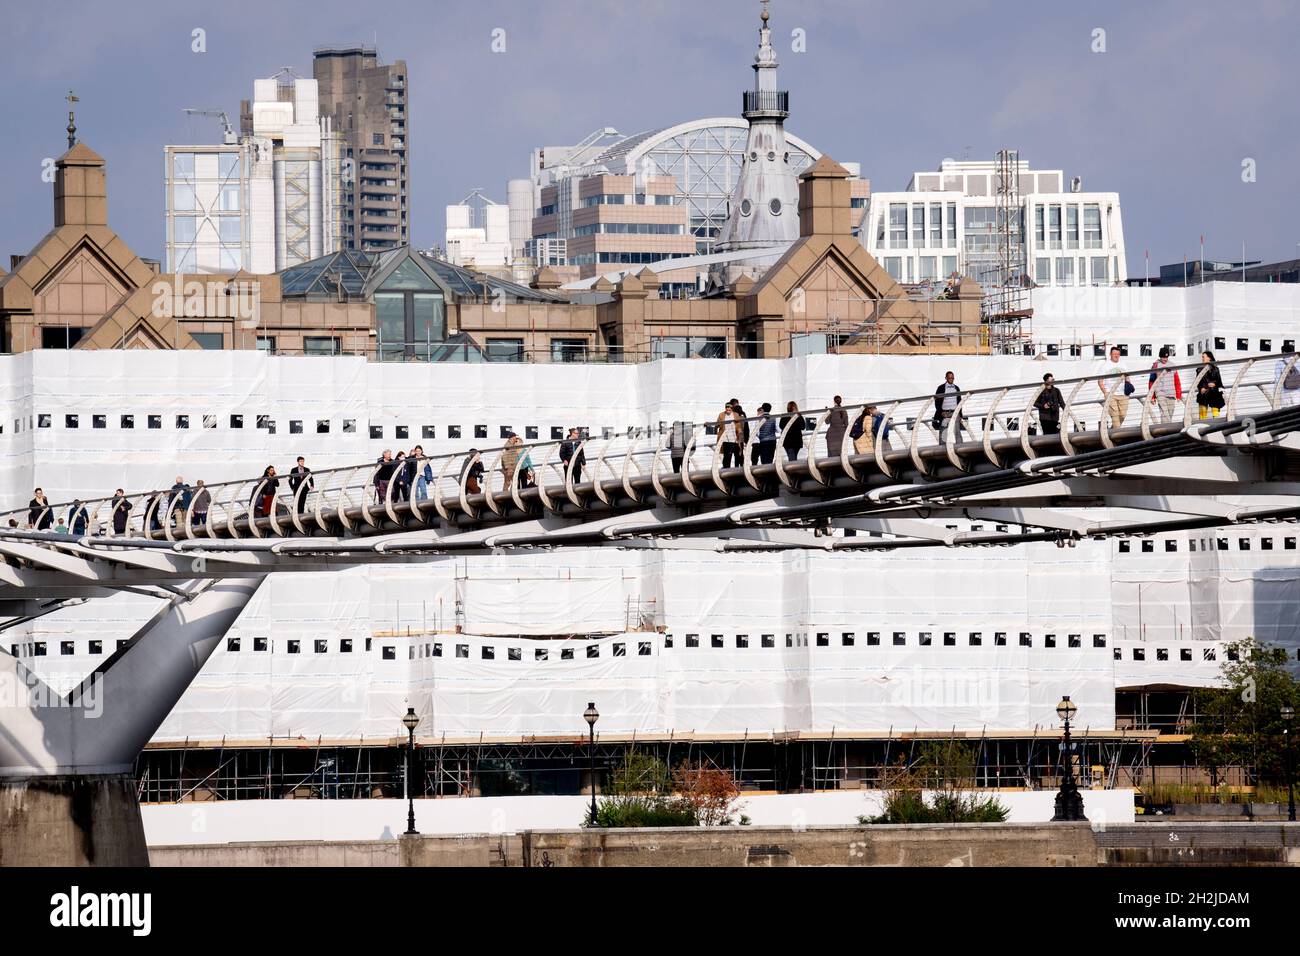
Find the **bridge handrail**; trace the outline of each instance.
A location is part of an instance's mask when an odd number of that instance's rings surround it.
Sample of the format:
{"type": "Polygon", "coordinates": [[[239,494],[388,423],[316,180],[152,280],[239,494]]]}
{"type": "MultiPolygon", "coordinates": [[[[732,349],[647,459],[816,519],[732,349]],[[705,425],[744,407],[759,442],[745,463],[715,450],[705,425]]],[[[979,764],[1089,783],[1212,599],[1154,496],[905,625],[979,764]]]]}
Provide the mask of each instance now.
{"type": "MultiPolygon", "coordinates": [[[[427,517],[429,498],[441,517],[448,506],[477,513],[483,506],[499,515],[503,507],[527,508],[517,477],[523,461],[530,460],[543,506],[552,511],[563,501],[580,506],[591,496],[607,504],[610,489],[626,493],[634,475],[664,480],[659,462],[667,421],[597,437],[580,437],[578,449],[587,462],[580,482],[591,490],[581,493],[572,479],[577,452],[566,466],[556,463],[562,438],[401,459],[380,500],[377,477],[382,461],[312,471],[311,482],[287,491],[290,476],[284,475],[265,515],[255,506],[266,480],[261,476],[204,485],[209,500],[206,513],[196,512],[198,486],[185,491],[151,490],[124,495],[131,506],[121,535],[171,539],[242,535],[285,537],[292,529],[304,534],[303,515],[309,515],[319,528],[331,520],[351,529],[347,509],[360,507],[361,520],[376,529],[384,522],[403,523],[398,507],[406,499],[417,521],[427,517]],[[476,461],[489,462],[479,493],[467,491],[469,468],[476,461]],[[547,484],[548,469],[557,473],[558,487],[547,484]],[[519,453],[511,460],[505,455],[509,448],[519,453]],[[413,480],[406,473],[414,463],[413,480]]],[[[958,424],[939,437],[936,392],[843,405],[847,421],[838,453],[831,452],[829,418],[834,406],[769,413],[776,431],[775,472],[781,485],[793,486],[787,440],[796,427],[801,433],[809,477],[824,484],[823,468],[839,464],[846,475],[857,478],[857,469],[848,459],[859,454],[850,430],[868,406],[889,407],[883,422],[906,441],[914,462],[926,470],[921,450],[942,447],[949,462],[960,463],[956,449],[961,431],[983,445],[986,457],[1000,467],[991,443],[997,434],[1026,443],[1039,418],[1032,404],[1044,387],[1042,381],[963,390],[953,417],[958,424]],[[1018,393],[1029,397],[1025,406],[1007,400],[1018,393]],[[785,415],[795,415],[784,427],[778,423],[785,415]]],[[[1104,445],[1111,445],[1110,395],[1103,383],[1149,376],[1122,400],[1139,403],[1141,416],[1135,423],[1148,438],[1155,414],[1170,414],[1152,379],[1153,365],[1108,368],[1087,375],[1055,380],[1056,387],[1070,392],[1058,419],[1064,447],[1071,453],[1071,436],[1091,431],[1086,420],[1095,414],[1096,428],[1104,445]]],[[[1266,354],[1219,361],[1224,413],[1280,408],[1284,377],[1297,360],[1296,355],[1266,354]],[[1236,372],[1228,385],[1227,371],[1236,372]]],[[[113,495],[45,506],[31,522],[30,507],[0,513],[0,525],[9,519],[47,531],[74,507],[85,510],[87,534],[99,532],[100,513],[106,514],[104,533],[115,537],[113,495]]],[[[699,452],[708,452],[707,484],[725,490],[717,417],[691,424],[691,437],[684,452],[683,472],[697,467],[699,452]]],[[[741,417],[750,434],[740,443],[740,481],[759,489],[754,458],[763,414],[741,417]]],[[[1190,372],[1190,386],[1183,389],[1183,426],[1193,422],[1192,404],[1208,366],[1199,362],[1171,363],[1158,369],[1162,374],[1190,372]]],[[[873,437],[866,446],[883,470],[889,442],[873,437]]],[[[681,479],[684,493],[697,497],[704,493],[689,473],[681,479]]]]}

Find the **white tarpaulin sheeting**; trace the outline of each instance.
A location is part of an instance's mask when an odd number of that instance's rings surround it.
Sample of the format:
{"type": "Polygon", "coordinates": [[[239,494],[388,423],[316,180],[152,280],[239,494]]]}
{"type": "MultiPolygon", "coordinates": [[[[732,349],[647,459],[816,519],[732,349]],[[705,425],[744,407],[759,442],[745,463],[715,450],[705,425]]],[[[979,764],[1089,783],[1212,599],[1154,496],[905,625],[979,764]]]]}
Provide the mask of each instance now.
{"type": "MultiPolygon", "coordinates": [[[[159,732],[158,740],[291,736],[390,737],[409,700],[433,715],[431,731],[474,734],[568,733],[588,700],[599,697],[603,730],[743,733],[747,730],[1027,729],[1052,721],[1049,704],[1066,692],[1086,706],[1084,723],[1101,729],[1114,717],[1113,686],[1209,681],[1214,664],[1183,661],[1179,649],[1251,635],[1300,647],[1300,555],[1290,526],[1264,526],[1211,532],[1162,535],[1151,551],[1113,541],[994,549],[909,549],[887,554],[570,551],[469,558],[317,575],[273,575],[222,644],[159,732]],[[1140,636],[1174,653],[1128,657],[1140,636]],[[644,621],[663,632],[597,637],[644,621]]],[[[443,452],[498,445],[502,429],[535,430],[542,440],[570,424],[601,430],[715,417],[725,399],[818,407],[840,393],[848,401],[930,392],[948,368],[968,388],[1084,372],[1094,363],[972,356],[811,356],[785,361],[669,361],[637,366],[368,364],[356,358],[280,358],[246,352],[39,352],[0,358],[0,500],[21,507],[39,482],[53,500],[170,485],[176,475],[213,482],[289,465],[299,453],[316,469],[371,459],[386,447],[443,452]]],[[[125,595],[58,612],[5,633],[5,647],[42,641],[47,655],[31,659],[36,671],[66,689],[102,660],[157,608],[149,598],[125,595]]]]}

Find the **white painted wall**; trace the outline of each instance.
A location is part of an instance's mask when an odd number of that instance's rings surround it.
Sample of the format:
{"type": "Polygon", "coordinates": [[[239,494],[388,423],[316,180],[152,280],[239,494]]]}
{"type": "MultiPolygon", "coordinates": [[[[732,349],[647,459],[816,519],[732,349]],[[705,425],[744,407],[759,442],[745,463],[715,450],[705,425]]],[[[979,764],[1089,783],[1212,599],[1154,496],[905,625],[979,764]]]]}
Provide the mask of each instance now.
{"type": "MultiPolygon", "coordinates": [[[[400,800],[364,799],[360,800],[272,800],[146,805],[142,809],[147,843],[151,846],[213,844],[232,842],[330,841],[392,839],[406,830],[407,802],[400,800]]],[[[532,829],[571,829],[580,825],[590,797],[571,795],[426,799],[415,801],[416,827],[423,834],[509,833],[532,829]]],[[[881,791],[839,791],[831,793],[748,796],[739,801],[739,809],[757,826],[803,827],[856,824],[858,815],[879,813],[882,797],[881,791]]],[[[1085,812],[1094,827],[1134,822],[1134,790],[1089,790],[1083,792],[1085,812]]],[[[1009,823],[1048,822],[1053,814],[1055,791],[1001,792],[997,798],[1010,809],[1009,823]]]]}

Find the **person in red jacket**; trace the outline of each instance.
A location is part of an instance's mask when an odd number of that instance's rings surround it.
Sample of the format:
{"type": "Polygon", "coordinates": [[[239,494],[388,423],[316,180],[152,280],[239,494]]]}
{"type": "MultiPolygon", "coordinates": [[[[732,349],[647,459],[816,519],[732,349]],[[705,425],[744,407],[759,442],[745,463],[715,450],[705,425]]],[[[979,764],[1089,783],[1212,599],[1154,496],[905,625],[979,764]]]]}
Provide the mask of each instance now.
{"type": "Polygon", "coordinates": [[[1173,421],[1177,402],[1181,401],[1183,396],[1181,383],[1177,370],[1170,368],[1170,350],[1166,347],[1162,347],[1159,352],[1158,361],[1153,364],[1149,379],[1149,399],[1154,401],[1161,415],[1161,420],[1166,422],[1173,421]]]}

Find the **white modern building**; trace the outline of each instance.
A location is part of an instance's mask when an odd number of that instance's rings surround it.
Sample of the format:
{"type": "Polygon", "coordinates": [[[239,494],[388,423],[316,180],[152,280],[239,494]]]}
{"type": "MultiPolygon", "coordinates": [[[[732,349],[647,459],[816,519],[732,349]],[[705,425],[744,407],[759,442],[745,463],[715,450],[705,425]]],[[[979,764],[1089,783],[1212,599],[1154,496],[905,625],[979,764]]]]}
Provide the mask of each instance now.
{"type": "Polygon", "coordinates": [[[320,118],[317,81],[284,73],[254,81],[254,99],[245,103],[238,137],[226,120],[226,144],[165,146],[165,216],[167,268],[169,272],[207,274],[243,270],[264,275],[338,250],[340,185],[345,171],[339,159],[339,140],[327,118],[320,118]]]}
{"type": "Polygon", "coordinates": [[[875,192],[870,198],[869,217],[861,235],[863,243],[897,281],[912,284],[942,279],[955,272],[972,277],[988,288],[999,283],[1001,255],[999,247],[1008,236],[1022,276],[1039,286],[1083,286],[1120,284],[1128,277],[1119,196],[1114,192],[1084,192],[1078,176],[1067,183],[1063,170],[1034,170],[1028,162],[1015,159],[1008,165],[1011,177],[1002,177],[997,161],[958,161],[945,159],[936,171],[915,172],[904,192],[875,192]],[[1019,211],[1008,217],[1010,229],[1000,228],[999,203],[1019,211]]]}
{"type": "Polygon", "coordinates": [[[448,260],[455,265],[471,268],[499,271],[509,267],[513,259],[511,236],[511,210],[509,206],[491,200],[477,191],[461,202],[446,206],[445,248],[448,260]],[[479,203],[473,202],[477,196],[479,203]]]}

